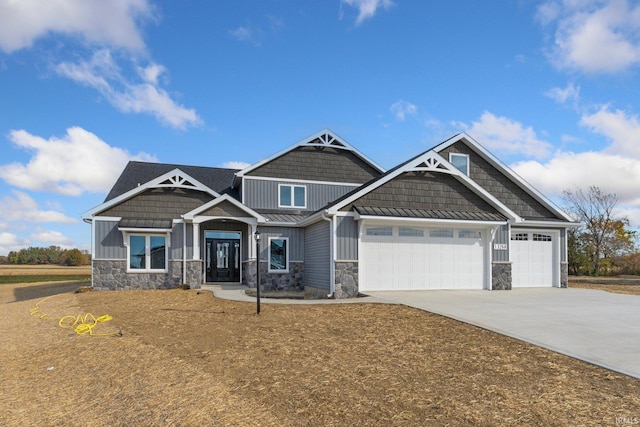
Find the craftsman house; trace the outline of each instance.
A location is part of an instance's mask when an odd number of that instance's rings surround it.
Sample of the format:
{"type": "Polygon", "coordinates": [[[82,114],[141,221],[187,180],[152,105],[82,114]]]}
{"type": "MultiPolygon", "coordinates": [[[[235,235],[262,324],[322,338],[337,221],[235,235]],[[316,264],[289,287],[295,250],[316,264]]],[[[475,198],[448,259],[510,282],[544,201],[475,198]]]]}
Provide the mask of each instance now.
{"type": "Polygon", "coordinates": [[[259,261],[260,280],[266,290],[302,290],[314,297],[343,298],[374,290],[467,289],[503,290],[518,287],[567,287],[567,230],[573,220],[464,132],[387,171],[331,131],[325,129],[276,154],[242,170],[137,162],[129,162],[103,203],[82,215],[91,224],[93,252],[93,287],[100,290],[166,288],[182,284],[198,287],[205,283],[230,282],[256,287],[256,257],[259,261]],[[258,258],[255,236],[260,235],[258,258]]]}

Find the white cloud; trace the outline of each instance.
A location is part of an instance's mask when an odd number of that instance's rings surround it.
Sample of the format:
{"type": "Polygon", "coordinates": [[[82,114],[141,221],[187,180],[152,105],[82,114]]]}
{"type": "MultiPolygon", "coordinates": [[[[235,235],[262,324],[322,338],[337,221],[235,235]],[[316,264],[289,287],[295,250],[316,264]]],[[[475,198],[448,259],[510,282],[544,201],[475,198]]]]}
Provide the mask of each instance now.
{"type": "Polygon", "coordinates": [[[580,86],[574,86],[573,83],[569,83],[566,88],[553,88],[545,92],[544,95],[552,99],[558,103],[563,104],[570,102],[576,105],[580,98],[580,86]]]}
{"type": "Polygon", "coordinates": [[[147,0],[119,0],[115,1],[93,0],[0,0],[0,49],[8,53],[31,46],[39,38],[51,33],[59,33],[81,37],[85,42],[129,49],[138,51],[143,50],[145,46],[138,26],[138,22],[154,18],[155,12],[147,0]]]}
{"type": "Polygon", "coordinates": [[[598,73],[612,73],[624,70],[640,63],[640,34],[637,30],[640,25],[640,4],[630,4],[628,0],[611,0],[607,1],[589,0],[552,0],[541,5],[538,10],[538,19],[545,25],[555,26],[555,43],[550,52],[550,60],[558,67],[598,73]]]}
{"type": "Polygon", "coordinates": [[[491,150],[509,153],[520,153],[530,157],[539,158],[550,156],[552,145],[545,141],[539,139],[532,127],[524,127],[521,123],[505,117],[500,117],[488,112],[484,112],[478,121],[473,121],[471,128],[462,123],[454,123],[455,126],[464,128],[470,135],[491,150]]]}
{"type": "Polygon", "coordinates": [[[223,163],[221,167],[223,168],[234,169],[243,169],[249,166],[250,166],[250,164],[245,162],[237,161],[229,161],[224,163],[223,163]]]}
{"type": "Polygon", "coordinates": [[[260,42],[255,35],[254,30],[249,27],[241,26],[233,30],[230,30],[228,33],[238,40],[243,42],[247,42],[257,45],[255,46],[260,46],[260,42]]]}
{"type": "Polygon", "coordinates": [[[418,109],[416,105],[409,102],[403,100],[399,100],[391,105],[390,110],[396,117],[398,120],[403,121],[405,120],[406,116],[413,116],[417,114],[418,109]]]}
{"type": "Polygon", "coordinates": [[[8,222],[22,221],[40,223],[76,223],[79,221],[67,216],[60,211],[54,210],[42,210],[37,202],[27,194],[17,190],[13,190],[13,195],[4,197],[0,202],[0,220],[8,222]]]}
{"type": "Polygon", "coordinates": [[[58,231],[50,230],[38,229],[37,232],[32,234],[31,238],[39,244],[37,246],[47,247],[50,246],[58,246],[62,248],[71,248],[75,247],[73,240],[64,235],[58,231]]]}
{"type": "Polygon", "coordinates": [[[0,232],[0,255],[6,255],[12,251],[17,251],[23,248],[31,245],[31,242],[29,240],[21,238],[14,234],[7,232],[0,232]]]}
{"type": "Polygon", "coordinates": [[[358,16],[356,20],[356,25],[359,25],[365,20],[373,17],[379,8],[388,9],[394,5],[393,0],[342,0],[342,3],[355,8],[358,9],[358,16]]]}
{"type": "Polygon", "coordinates": [[[638,116],[628,114],[621,110],[612,111],[608,105],[604,105],[597,113],[583,115],[580,121],[581,125],[587,127],[591,132],[605,136],[613,142],[607,150],[609,152],[630,155],[640,160],[640,147],[638,143],[640,140],[640,121],[638,116]]]}
{"type": "Polygon", "coordinates": [[[16,146],[34,153],[27,164],[15,163],[0,166],[0,178],[13,186],[30,190],[45,191],[62,194],[76,196],[86,192],[99,192],[108,191],[119,174],[129,160],[156,161],[155,157],[145,153],[140,153],[134,156],[120,148],[110,146],[95,135],[79,127],[68,128],[66,135],[61,139],[54,137],[47,139],[33,135],[24,130],[15,130],[10,133],[9,137],[16,146]]]}
{"type": "Polygon", "coordinates": [[[177,104],[164,89],[158,86],[159,77],[167,70],[161,65],[153,63],[146,67],[136,67],[142,82],[132,82],[126,78],[114,60],[110,50],[102,49],[95,52],[90,60],[75,63],[65,62],[58,64],[55,68],[58,73],[79,83],[96,89],[115,107],[119,110],[126,113],[150,113],[160,121],[170,126],[181,129],[200,124],[201,120],[196,111],[177,104]]]}

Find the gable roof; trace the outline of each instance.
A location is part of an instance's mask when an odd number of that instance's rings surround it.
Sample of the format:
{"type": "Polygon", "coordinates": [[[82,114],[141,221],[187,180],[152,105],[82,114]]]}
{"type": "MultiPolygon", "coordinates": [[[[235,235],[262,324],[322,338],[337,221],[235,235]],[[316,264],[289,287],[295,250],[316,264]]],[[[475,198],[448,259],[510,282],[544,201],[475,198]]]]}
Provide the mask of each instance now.
{"type": "Polygon", "coordinates": [[[336,150],[342,150],[350,152],[378,172],[383,173],[384,169],[359,151],[354,147],[329,129],[325,129],[296,143],[291,146],[248,167],[236,173],[233,186],[237,186],[241,178],[253,171],[271,162],[300,147],[316,147],[325,148],[329,147],[336,150]]]}
{"type": "MultiPolygon", "coordinates": [[[[95,215],[121,203],[132,198],[137,195],[154,188],[181,188],[200,191],[208,194],[215,199],[221,194],[205,185],[198,180],[182,171],[181,169],[176,168],[145,182],[141,183],[126,191],[119,194],[115,193],[111,198],[108,197],[103,203],[83,213],[82,216],[85,220],[89,219],[95,215]]],[[[127,174],[125,169],[120,178],[127,174]]],[[[126,179],[122,182],[132,182],[126,179]]],[[[206,168],[197,168],[200,169],[208,169],[206,168]]],[[[124,186],[121,188],[129,188],[124,186]]]]}
{"type": "Polygon", "coordinates": [[[495,197],[481,187],[467,176],[461,172],[436,152],[432,150],[428,150],[388,171],[380,177],[369,182],[347,194],[326,207],[329,212],[335,214],[341,209],[345,207],[404,173],[409,172],[433,172],[449,174],[496,209],[501,214],[507,218],[511,218],[517,221],[521,219],[519,216],[495,197]]]}
{"type": "Polygon", "coordinates": [[[201,183],[201,184],[219,194],[229,193],[238,199],[238,193],[230,189],[234,174],[239,171],[235,169],[216,168],[171,164],[130,161],[122,172],[120,176],[106,197],[104,202],[109,201],[160,176],[177,169],[201,183]]]}
{"type": "Polygon", "coordinates": [[[556,216],[562,220],[569,222],[575,221],[569,215],[562,210],[549,199],[537,190],[505,164],[497,158],[478,142],[466,133],[462,132],[446,140],[432,148],[432,150],[439,153],[458,142],[462,142],[468,147],[498,170],[517,186],[556,216]]]}

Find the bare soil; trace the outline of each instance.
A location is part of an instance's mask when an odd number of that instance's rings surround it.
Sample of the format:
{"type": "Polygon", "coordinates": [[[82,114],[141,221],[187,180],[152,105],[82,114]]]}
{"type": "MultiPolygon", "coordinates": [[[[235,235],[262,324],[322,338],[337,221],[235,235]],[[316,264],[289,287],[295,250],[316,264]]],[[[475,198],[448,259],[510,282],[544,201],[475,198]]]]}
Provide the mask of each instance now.
{"type": "MultiPolygon", "coordinates": [[[[601,290],[609,292],[633,295],[640,295],[640,277],[636,276],[612,277],[583,277],[569,276],[569,287],[601,290]]],[[[638,423],[640,425],[640,419],[638,423]]]]}
{"type": "Polygon", "coordinates": [[[217,300],[210,292],[191,290],[70,293],[68,283],[57,296],[49,285],[4,285],[0,287],[0,397],[0,425],[128,426],[133,425],[344,426],[359,425],[460,426],[617,426],[621,420],[640,420],[640,381],[525,343],[443,317],[402,306],[375,304],[309,305],[262,305],[262,315],[255,315],[255,304],[217,300]],[[103,331],[122,329],[122,337],[86,337],[58,327],[57,321],[30,317],[29,309],[50,294],[38,307],[53,319],[78,313],[111,314],[114,320],[103,325],[103,331]]]}

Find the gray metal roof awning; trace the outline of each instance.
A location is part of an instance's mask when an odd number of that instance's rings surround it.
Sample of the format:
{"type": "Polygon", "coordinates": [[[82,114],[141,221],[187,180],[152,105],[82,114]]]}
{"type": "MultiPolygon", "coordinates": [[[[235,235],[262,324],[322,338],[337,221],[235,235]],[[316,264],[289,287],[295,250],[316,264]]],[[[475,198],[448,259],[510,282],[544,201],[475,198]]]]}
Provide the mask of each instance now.
{"type": "Polygon", "coordinates": [[[173,227],[173,220],[153,219],[146,219],[126,218],[122,218],[118,224],[118,229],[144,229],[167,230],[171,230],[173,227]]]}
{"type": "Polygon", "coordinates": [[[369,216],[392,217],[426,219],[459,220],[462,221],[486,221],[497,222],[506,221],[507,217],[499,213],[481,212],[470,212],[460,211],[438,210],[417,209],[401,208],[375,207],[361,206],[354,206],[354,210],[360,215],[369,216]]]}

